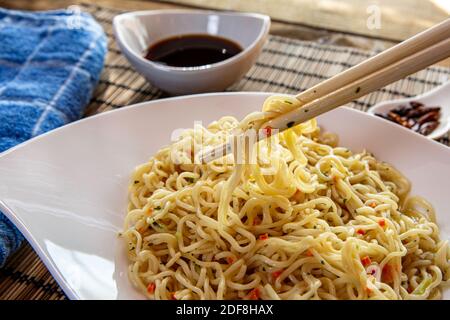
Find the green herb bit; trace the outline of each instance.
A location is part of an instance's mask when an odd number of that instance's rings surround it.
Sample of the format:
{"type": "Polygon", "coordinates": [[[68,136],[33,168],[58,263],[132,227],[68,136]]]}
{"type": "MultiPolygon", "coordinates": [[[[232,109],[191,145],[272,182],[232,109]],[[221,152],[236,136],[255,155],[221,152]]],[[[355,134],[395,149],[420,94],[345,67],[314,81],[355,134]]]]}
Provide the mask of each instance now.
{"type": "Polygon", "coordinates": [[[293,103],[291,101],[285,100],[284,103],[292,105],[293,103]]]}
{"type": "Polygon", "coordinates": [[[153,226],[157,226],[159,228],[163,230],[165,230],[164,226],[158,222],[156,221],[155,220],[152,224],[153,226]]]}
{"type": "Polygon", "coordinates": [[[432,283],[432,278],[427,276],[417,287],[412,293],[412,294],[416,295],[420,295],[424,294],[426,290],[432,283]]]}

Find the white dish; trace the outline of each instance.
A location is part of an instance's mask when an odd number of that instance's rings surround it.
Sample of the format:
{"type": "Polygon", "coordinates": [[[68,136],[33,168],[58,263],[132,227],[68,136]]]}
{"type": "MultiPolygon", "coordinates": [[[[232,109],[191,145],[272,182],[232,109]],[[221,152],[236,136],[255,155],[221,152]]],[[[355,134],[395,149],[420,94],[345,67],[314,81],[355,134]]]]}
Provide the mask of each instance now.
{"type": "Polygon", "coordinates": [[[133,67],[154,85],[172,94],[188,94],[204,92],[222,91],[241,78],[255,62],[267,37],[270,25],[270,18],[266,15],[246,13],[231,13],[208,11],[176,10],[153,10],[126,13],[116,16],[113,21],[113,29],[118,45],[133,67]],[[144,59],[143,55],[149,45],[167,37],[183,34],[198,34],[200,33],[214,35],[234,40],[243,48],[242,52],[221,62],[203,66],[184,68],[167,66],[144,59]]]}
{"type": "MultiPolygon", "coordinates": [[[[126,213],[127,199],[127,187],[132,170],[137,165],[144,162],[162,146],[168,144],[174,129],[192,127],[197,119],[206,124],[226,114],[241,118],[248,113],[260,109],[268,93],[216,93],[173,98],[144,103],[91,117],[40,136],[7,151],[0,155],[0,208],[20,229],[37,252],[70,299],[140,299],[144,297],[129,284],[126,272],[128,263],[122,241],[117,236],[126,213]]],[[[450,206],[450,198],[447,194],[450,189],[450,149],[397,125],[352,109],[342,107],[321,116],[318,121],[325,129],[340,134],[341,145],[349,147],[356,151],[366,148],[374,153],[378,158],[392,163],[411,180],[413,188],[412,193],[422,195],[435,205],[442,238],[450,239],[450,217],[447,213],[450,206]]],[[[445,298],[450,299],[450,292],[446,291],[445,298]]]]}
{"type": "Polygon", "coordinates": [[[427,106],[437,106],[441,107],[441,117],[439,126],[432,132],[427,137],[431,139],[438,139],[447,133],[450,129],[450,81],[418,96],[410,98],[394,100],[384,101],[375,105],[368,110],[369,114],[375,115],[375,113],[386,113],[400,105],[406,105],[412,101],[417,101],[422,103],[427,106]]]}

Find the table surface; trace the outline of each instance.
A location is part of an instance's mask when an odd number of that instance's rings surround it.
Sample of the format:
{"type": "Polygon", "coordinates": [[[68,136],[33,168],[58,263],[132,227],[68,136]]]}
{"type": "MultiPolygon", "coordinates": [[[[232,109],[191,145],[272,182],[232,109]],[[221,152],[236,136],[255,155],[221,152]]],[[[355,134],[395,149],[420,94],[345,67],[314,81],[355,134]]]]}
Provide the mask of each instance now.
{"type": "MultiPolygon", "coordinates": [[[[398,41],[403,40],[448,17],[450,12],[450,1],[444,0],[344,0],[249,0],[242,1],[230,0],[176,0],[162,1],[128,0],[83,0],[99,5],[131,10],[142,9],[153,9],[184,6],[227,10],[248,11],[258,12],[270,15],[274,20],[332,30],[336,30],[398,41]],[[368,23],[371,27],[367,26],[368,18],[380,16],[380,26],[368,23]]],[[[81,1],[67,0],[0,0],[0,6],[22,9],[43,10],[65,7],[81,1]]]]}
{"type": "MultiPolygon", "coordinates": [[[[23,10],[46,10],[64,8],[74,4],[89,3],[112,8],[128,10],[144,10],[186,8],[215,9],[258,12],[270,15],[272,19],[271,34],[297,39],[329,43],[374,51],[381,51],[449,17],[450,13],[450,1],[444,0],[379,0],[375,2],[371,0],[249,0],[242,1],[230,0],[176,0],[160,1],[138,0],[0,0],[0,7],[23,10]],[[380,18],[379,28],[368,27],[368,19],[378,14],[380,18]]],[[[438,64],[445,66],[450,66],[450,59],[446,59],[438,64]]]]}
{"type": "MultiPolygon", "coordinates": [[[[96,1],[38,0],[0,0],[0,6],[8,8],[34,10],[43,10],[61,8],[65,8],[75,3],[94,3],[98,5],[120,9],[129,10],[206,7],[210,8],[255,11],[269,13],[275,18],[269,33],[295,39],[314,41],[318,43],[326,43],[369,50],[382,50],[409,36],[411,32],[416,33],[430,25],[444,19],[448,14],[445,10],[431,4],[439,1],[411,0],[394,1],[396,5],[388,4],[393,1],[378,0],[382,5],[383,11],[382,15],[388,15],[391,29],[395,31],[386,36],[384,31],[379,30],[375,32],[361,26],[361,20],[366,21],[367,16],[366,11],[369,1],[361,0],[350,0],[344,1],[330,0],[326,1],[294,0],[280,0],[276,3],[281,5],[279,10],[270,5],[269,0],[251,0],[241,1],[225,0],[221,1],[209,0],[180,0],[176,3],[137,0],[127,1],[100,0],[96,1]],[[408,21],[392,16],[395,10],[401,11],[398,3],[403,3],[404,8],[408,13],[408,21]],[[299,16],[285,15],[286,7],[291,8],[292,12],[296,12],[299,16]],[[412,9],[407,3],[414,4],[412,9]],[[359,12],[361,19],[355,13],[359,12]]],[[[10,258],[6,266],[0,270],[0,299],[65,299],[58,286],[27,243],[10,258]]],[[[100,86],[107,86],[112,79],[102,81],[100,86]]],[[[88,110],[88,114],[104,110],[88,110]]],[[[446,61],[439,64],[449,66],[450,62],[446,61]]],[[[105,103],[109,106],[114,104],[115,100],[105,103]]],[[[143,91],[137,87],[136,92],[143,91]]],[[[124,90],[123,96],[128,95],[124,90]]]]}

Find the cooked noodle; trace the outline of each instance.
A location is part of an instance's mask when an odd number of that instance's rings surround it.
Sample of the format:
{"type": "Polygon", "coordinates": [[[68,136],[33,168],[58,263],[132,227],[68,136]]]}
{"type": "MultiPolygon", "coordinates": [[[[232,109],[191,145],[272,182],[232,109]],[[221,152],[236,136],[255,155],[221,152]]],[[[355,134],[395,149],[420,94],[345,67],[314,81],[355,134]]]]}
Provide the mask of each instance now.
{"type": "Polygon", "coordinates": [[[255,112],[239,122],[232,117],[225,117],[199,130],[186,130],[176,143],[162,149],[146,163],[135,169],[129,189],[130,201],[123,234],[128,246],[129,276],[133,284],[151,299],[435,299],[441,297],[441,287],[449,282],[449,242],[440,240],[433,208],[425,199],[408,196],[411,184],[393,167],[377,160],[368,152],[354,153],[337,145],[337,136],[321,133],[314,119],[258,142],[252,150],[257,155],[256,164],[236,162],[236,153],[247,159],[251,153],[241,150],[206,164],[193,164],[193,150],[200,145],[214,146],[225,142],[230,133],[251,128],[259,129],[263,123],[290,108],[299,107],[297,100],[290,97],[272,97],[266,100],[262,112],[255,112]]]}

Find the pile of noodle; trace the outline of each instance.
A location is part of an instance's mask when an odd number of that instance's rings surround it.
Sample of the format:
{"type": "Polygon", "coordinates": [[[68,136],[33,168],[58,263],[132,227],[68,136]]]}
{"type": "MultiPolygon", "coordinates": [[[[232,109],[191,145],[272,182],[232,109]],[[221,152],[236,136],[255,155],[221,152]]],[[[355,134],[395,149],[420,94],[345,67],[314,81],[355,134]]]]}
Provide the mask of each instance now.
{"type": "Polygon", "coordinates": [[[177,142],[160,150],[149,161],[135,168],[129,189],[129,206],[122,235],[128,247],[129,275],[131,282],[151,299],[440,299],[442,287],[450,281],[449,244],[439,239],[439,231],[432,206],[422,198],[409,196],[410,185],[407,179],[392,166],[376,159],[368,152],[355,153],[337,145],[337,136],[330,134],[322,134],[314,119],[258,142],[253,149],[257,161],[236,162],[236,152],[206,164],[195,163],[196,150],[202,145],[212,147],[226,142],[231,133],[260,128],[262,123],[289,109],[299,107],[295,99],[288,97],[271,97],[265,103],[262,112],[255,112],[239,122],[232,117],[225,117],[207,126],[185,131],[177,142]]]}

